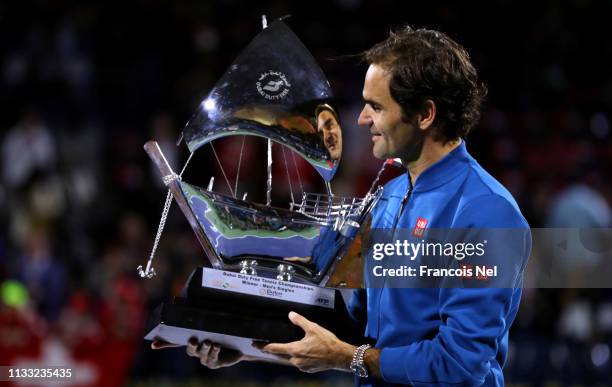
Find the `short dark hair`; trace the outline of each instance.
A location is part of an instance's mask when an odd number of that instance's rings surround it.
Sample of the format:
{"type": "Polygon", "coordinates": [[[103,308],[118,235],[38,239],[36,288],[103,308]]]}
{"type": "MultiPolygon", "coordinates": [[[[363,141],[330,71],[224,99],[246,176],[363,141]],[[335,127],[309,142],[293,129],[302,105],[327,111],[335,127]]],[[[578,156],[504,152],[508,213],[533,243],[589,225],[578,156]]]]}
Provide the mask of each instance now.
{"type": "Polygon", "coordinates": [[[336,121],[340,121],[338,115],[336,111],[331,105],[327,103],[323,103],[318,105],[315,110],[315,121],[319,115],[322,111],[326,110],[330,111],[336,120],[336,121]]]}
{"type": "Polygon", "coordinates": [[[391,73],[390,93],[393,98],[402,108],[404,120],[408,121],[422,107],[425,100],[430,99],[436,103],[437,112],[434,124],[440,130],[436,134],[436,139],[445,142],[459,138],[465,138],[480,118],[480,107],[487,93],[486,86],[478,80],[478,75],[465,49],[445,34],[437,31],[425,29],[415,29],[407,26],[397,31],[391,31],[389,37],[363,53],[363,57],[367,63],[379,65],[391,73]]]}

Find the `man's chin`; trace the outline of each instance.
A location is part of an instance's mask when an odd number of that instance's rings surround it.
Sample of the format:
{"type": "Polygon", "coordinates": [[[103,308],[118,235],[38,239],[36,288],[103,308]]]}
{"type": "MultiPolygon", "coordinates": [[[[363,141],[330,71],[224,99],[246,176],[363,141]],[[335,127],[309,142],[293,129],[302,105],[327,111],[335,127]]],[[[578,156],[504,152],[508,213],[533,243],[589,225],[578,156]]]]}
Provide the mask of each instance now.
{"type": "Polygon", "coordinates": [[[389,158],[389,157],[385,151],[377,148],[375,145],[372,150],[372,153],[374,157],[381,160],[385,160],[389,158]]]}
{"type": "Polygon", "coordinates": [[[373,152],[373,156],[377,159],[381,160],[385,160],[389,158],[391,157],[388,157],[384,154],[380,154],[376,152],[373,152]]]}

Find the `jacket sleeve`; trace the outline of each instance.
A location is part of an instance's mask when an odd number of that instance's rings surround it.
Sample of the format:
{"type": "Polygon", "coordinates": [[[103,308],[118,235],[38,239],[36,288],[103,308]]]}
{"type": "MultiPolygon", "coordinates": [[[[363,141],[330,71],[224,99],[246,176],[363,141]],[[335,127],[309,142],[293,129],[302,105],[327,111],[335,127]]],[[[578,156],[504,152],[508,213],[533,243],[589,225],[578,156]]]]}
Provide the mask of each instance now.
{"type": "Polygon", "coordinates": [[[434,338],[413,343],[407,346],[383,348],[380,357],[380,370],[385,381],[397,383],[411,383],[415,385],[446,384],[481,385],[490,370],[490,362],[497,354],[497,340],[503,333],[507,323],[505,317],[509,311],[514,293],[513,289],[440,289],[440,317],[443,322],[434,338]]]}
{"type": "Polygon", "coordinates": [[[347,305],[348,312],[350,317],[354,320],[354,322],[360,325],[364,325],[367,318],[366,301],[366,289],[354,289],[347,305]]]}
{"type": "Polygon", "coordinates": [[[522,273],[531,248],[531,236],[526,222],[516,207],[499,195],[487,195],[467,204],[458,218],[463,224],[456,224],[455,227],[473,228],[475,236],[479,231],[494,228],[515,228],[522,236],[522,242],[517,246],[516,240],[501,240],[508,246],[498,246],[501,250],[510,252],[503,258],[513,260],[518,274],[517,280],[512,287],[444,288],[439,289],[439,315],[442,322],[436,335],[430,339],[416,342],[406,346],[382,348],[380,359],[380,367],[383,378],[388,382],[401,383],[411,383],[415,385],[482,385],[491,370],[491,362],[498,354],[498,344],[506,332],[515,314],[515,307],[520,298],[522,273]]]}

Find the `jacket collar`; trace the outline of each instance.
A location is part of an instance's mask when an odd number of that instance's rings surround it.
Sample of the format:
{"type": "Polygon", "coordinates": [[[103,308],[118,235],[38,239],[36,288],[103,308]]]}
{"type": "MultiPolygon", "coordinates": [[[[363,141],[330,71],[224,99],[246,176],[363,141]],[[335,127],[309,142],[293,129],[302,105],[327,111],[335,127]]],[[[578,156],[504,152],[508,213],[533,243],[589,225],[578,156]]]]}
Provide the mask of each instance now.
{"type": "Polygon", "coordinates": [[[422,192],[434,189],[450,181],[461,173],[473,159],[467,151],[465,140],[462,140],[460,145],[435,163],[430,166],[418,176],[413,186],[413,192],[422,192]]]}

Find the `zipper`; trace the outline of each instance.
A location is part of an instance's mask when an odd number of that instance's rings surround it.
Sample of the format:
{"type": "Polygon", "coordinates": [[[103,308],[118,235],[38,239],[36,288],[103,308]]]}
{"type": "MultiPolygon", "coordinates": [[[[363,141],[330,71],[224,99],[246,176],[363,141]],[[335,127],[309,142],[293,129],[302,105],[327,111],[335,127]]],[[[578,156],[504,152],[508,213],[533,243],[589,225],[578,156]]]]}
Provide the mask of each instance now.
{"type": "MultiPolygon", "coordinates": [[[[407,191],[402,200],[400,208],[396,216],[393,224],[392,241],[396,240],[395,239],[397,228],[397,224],[399,221],[413,190],[413,186],[412,181],[408,172],[407,171],[408,184],[409,186],[407,191]]],[[[382,315],[381,310],[382,299],[384,295],[384,290],[386,287],[387,277],[383,277],[383,286],[380,291],[378,295],[378,300],[377,333],[377,338],[380,337],[381,315],[382,315]]]]}
{"type": "Polygon", "coordinates": [[[413,186],[412,181],[410,177],[410,175],[407,171],[408,184],[409,186],[407,191],[402,200],[400,208],[395,218],[393,225],[393,240],[395,237],[397,225],[401,216],[410,197],[413,190],[413,186]]]}

